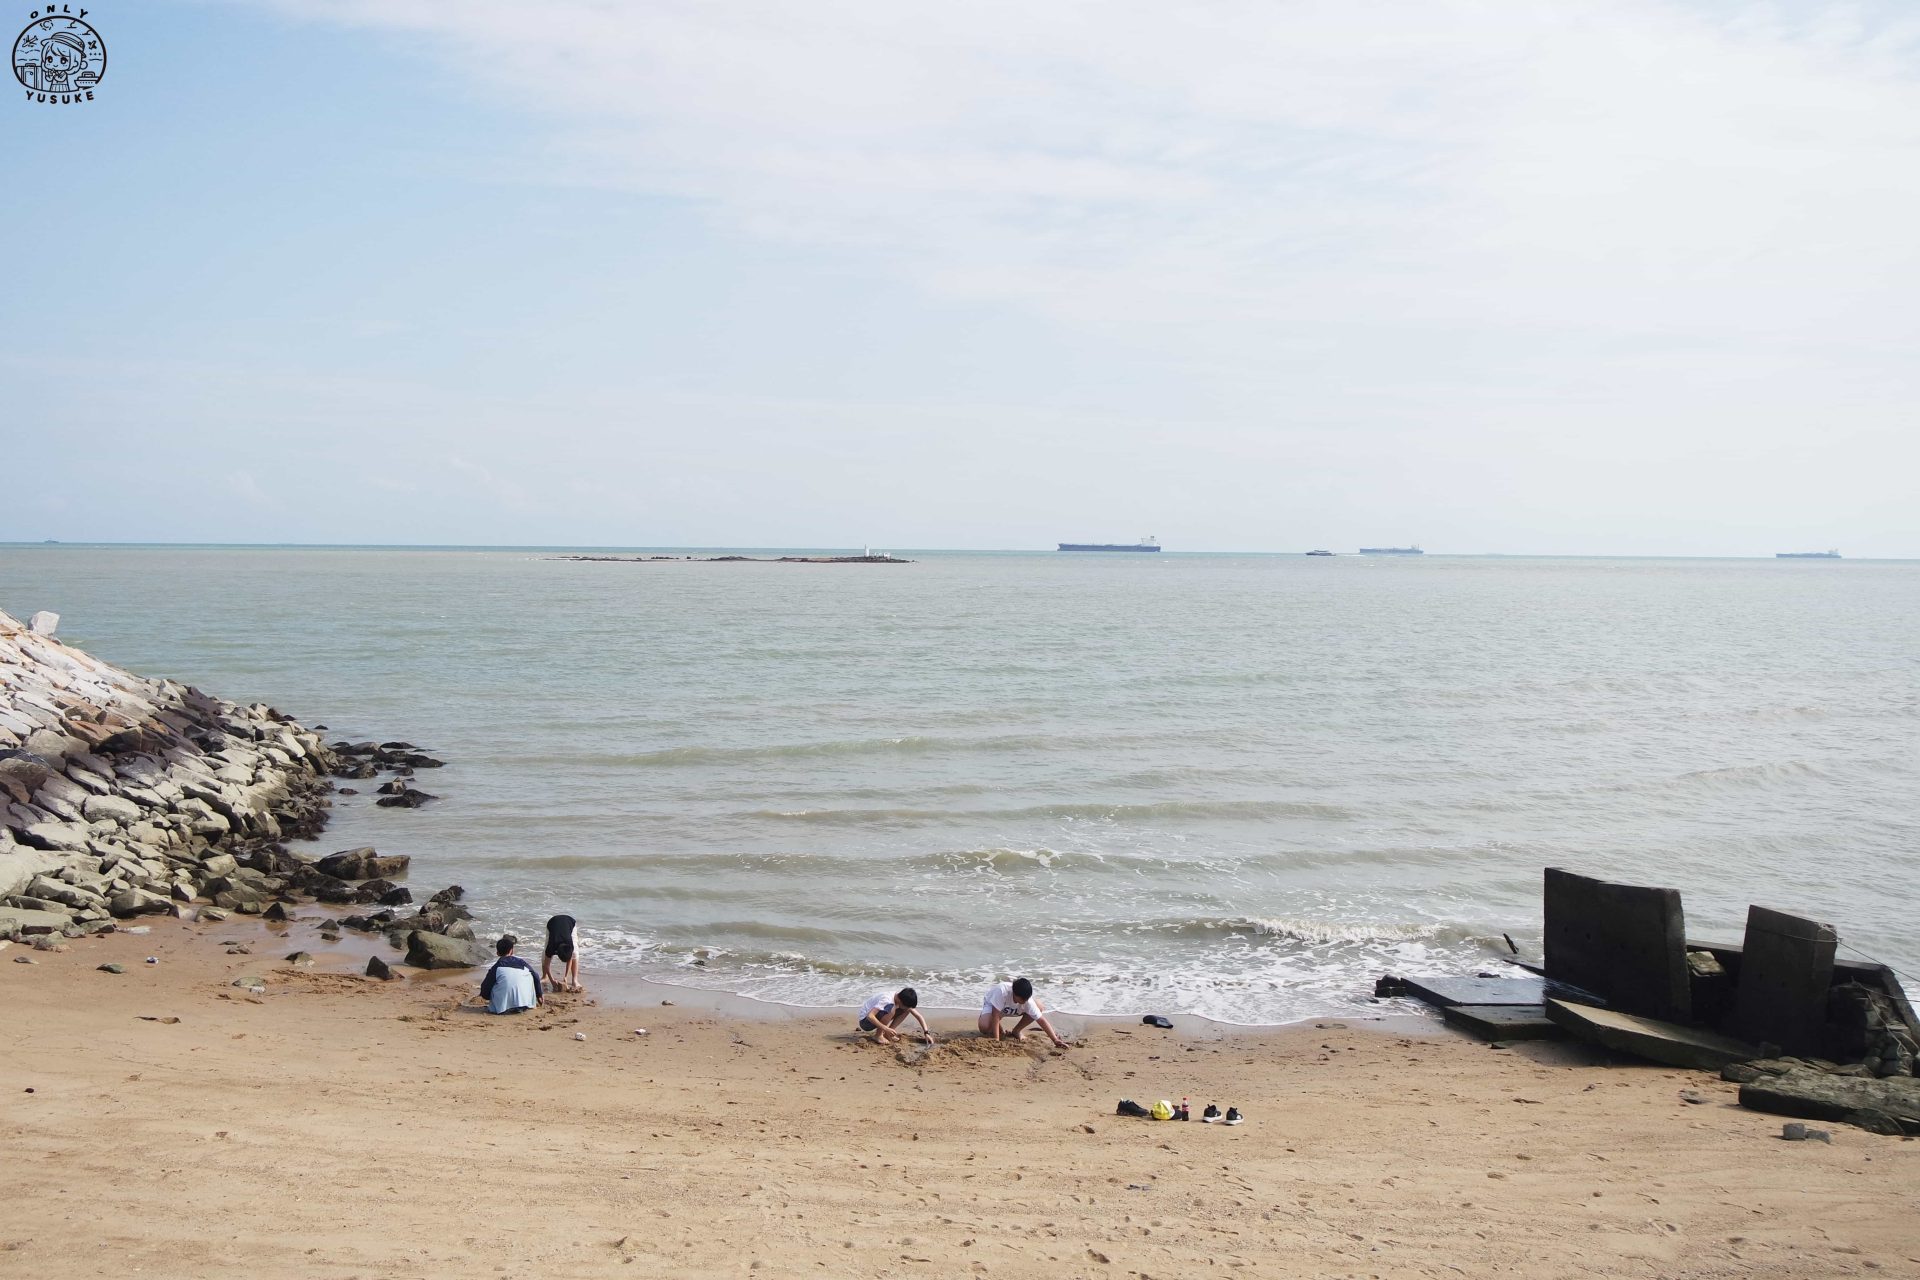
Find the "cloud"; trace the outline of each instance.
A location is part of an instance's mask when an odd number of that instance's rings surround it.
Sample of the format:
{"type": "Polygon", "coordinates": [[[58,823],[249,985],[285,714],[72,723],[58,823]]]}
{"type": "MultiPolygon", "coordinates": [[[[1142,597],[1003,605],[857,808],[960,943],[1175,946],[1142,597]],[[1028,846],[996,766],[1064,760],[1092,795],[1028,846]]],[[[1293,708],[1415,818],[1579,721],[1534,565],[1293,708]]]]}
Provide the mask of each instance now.
{"type": "Polygon", "coordinates": [[[752,236],[878,260],[939,295],[1001,301],[1086,326],[1550,326],[1560,331],[1800,338],[1863,315],[1899,320],[1920,273],[1903,229],[1920,221],[1920,84],[1915,75],[1920,23],[1897,6],[1708,5],[1609,0],[1526,7],[1461,0],[1359,6],[1330,0],[1017,4],[740,3],[474,0],[281,0],[306,17],[392,31],[551,122],[555,147],[537,178],[611,185],[694,200],[719,223],[752,236]]]}

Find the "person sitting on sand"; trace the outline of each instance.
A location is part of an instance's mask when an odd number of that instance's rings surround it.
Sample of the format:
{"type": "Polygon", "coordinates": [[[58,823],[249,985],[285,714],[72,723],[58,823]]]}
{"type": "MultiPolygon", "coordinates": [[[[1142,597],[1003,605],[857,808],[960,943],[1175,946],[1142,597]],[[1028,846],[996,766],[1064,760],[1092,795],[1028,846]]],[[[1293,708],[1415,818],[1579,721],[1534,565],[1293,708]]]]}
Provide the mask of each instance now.
{"type": "Polygon", "coordinates": [[[547,934],[540,975],[550,985],[554,985],[550,970],[553,961],[559,960],[563,967],[562,981],[555,989],[577,993],[581,991],[577,950],[577,923],[571,915],[560,914],[549,919],[546,926],[547,934]]]}
{"type": "Polygon", "coordinates": [[[518,940],[510,934],[501,937],[496,943],[497,960],[484,977],[480,990],[481,997],[488,1002],[489,1012],[495,1014],[516,1013],[534,1007],[542,1002],[541,982],[527,962],[513,954],[518,940]]]}
{"type": "Polygon", "coordinates": [[[1033,985],[1026,977],[1019,977],[1008,983],[997,983],[986,993],[978,1022],[979,1033],[997,1040],[1005,1038],[1024,1039],[1027,1026],[1036,1024],[1045,1032],[1055,1046],[1062,1049],[1070,1046],[1054,1029],[1046,1015],[1042,1004],[1033,997],[1033,985]],[[1002,1033],[1002,1019],[1017,1016],[1019,1020],[1011,1031],[1002,1033]]]}
{"type": "Polygon", "coordinates": [[[936,1041],[924,1018],[917,1010],[918,997],[915,988],[906,987],[891,995],[882,992],[871,997],[861,1007],[858,1026],[861,1031],[873,1033],[878,1043],[888,1044],[899,1038],[897,1029],[909,1015],[917,1022],[927,1043],[932,1044],[936,1041]]]}

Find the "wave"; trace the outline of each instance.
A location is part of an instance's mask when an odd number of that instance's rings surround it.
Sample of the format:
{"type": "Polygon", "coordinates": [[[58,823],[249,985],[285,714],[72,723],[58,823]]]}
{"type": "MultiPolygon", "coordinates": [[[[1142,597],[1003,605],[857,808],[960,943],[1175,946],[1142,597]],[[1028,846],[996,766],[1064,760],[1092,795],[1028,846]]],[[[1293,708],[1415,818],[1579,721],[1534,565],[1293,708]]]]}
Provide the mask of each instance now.
{"type": "Polygon", "coordinates": [[[600,753],[566,757],[552,762],[577,767],[646,767],[666,768],[772,760],[970,752],[1068,751],[1107,745],[1108,739],[1062,735],[1007,735],[983,738],[907,735],[894,737],[850,739],[754,746],[684,746],[637,753],[600,753]]]}
{"type": "Polygon", "coordinates": [[[1242,801],[1171,801],[1140,803],[1058,803],[1000,809],[954,810],[909,808],[754,810],[733,816],[749,819],[843,826],[1033,820],[1096,821],[1117,823],[1193,819],[1248,821],[1299,818],[1329,821],[1355,821],[1362,815],[1345,806],[1299,801],[1246,800],[1242,801]]]}
{"type": "Polygon", "coordinates": [[[1495,941],[1457,925],[1429,922],[1414,923],[1340,922],[1308,919],[1235,916],[1231,917],[1201,917],[1149,922],[1128,927],[1128,931],[1142,931],[1165,937],[1200,939],[1221,937],[1262,938],[1314,947],[1340,945],[1430,942],[1439,944],[1488,943],[1495,941]]]}

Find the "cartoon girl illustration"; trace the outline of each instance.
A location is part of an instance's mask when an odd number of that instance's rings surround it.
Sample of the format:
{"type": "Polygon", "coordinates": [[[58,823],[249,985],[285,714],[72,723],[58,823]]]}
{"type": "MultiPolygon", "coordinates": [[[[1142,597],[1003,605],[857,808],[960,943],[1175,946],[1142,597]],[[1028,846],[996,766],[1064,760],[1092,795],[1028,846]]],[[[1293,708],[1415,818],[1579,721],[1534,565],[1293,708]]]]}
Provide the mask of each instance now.
{"type": "Polygon", "coordinates": [[[71,32],[60,31],[48,35],[41,45],[37,67],[24,65],[18,69],[33,75],[35,82],[30,87],[42,92],[57,93],[70,93],[79,87],[76,79],[88,70],[88,59],[83,41],[71,32]]]}

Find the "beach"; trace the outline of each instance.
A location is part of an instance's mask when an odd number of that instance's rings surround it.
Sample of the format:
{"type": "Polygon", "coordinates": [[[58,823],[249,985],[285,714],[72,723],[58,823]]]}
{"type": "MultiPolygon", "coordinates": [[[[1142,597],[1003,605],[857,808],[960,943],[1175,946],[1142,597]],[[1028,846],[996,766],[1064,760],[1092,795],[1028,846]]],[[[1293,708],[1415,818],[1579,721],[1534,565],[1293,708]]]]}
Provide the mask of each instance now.
{"type": "Polygon", "coordinates": [[[978,1041],[964,1012],[933,1015],[944,1044],[925,1056],[856,1041],[850,1016],[765,1007],[757,1018],[692,1006],[601,1002],[588,953],[588,992],[526,1015],[493,1018],[475,1006],[476,970],[379,982],[359,976],[364,948],[329,949],[300,918],[281,928],[242,918],[204,925],[154,917],[147,932],[72,939],[64,951],[0,950],[8,1033],[0,1050],[0,1202],[0,1275],[269,1277],[508,1276],[1450,1276],[1787,1277],[1920,1275],[1919,1144],[1836,1126],[1832,1144],[1780,1141],[1781,1120],[1736,1107],[1735,1087],[1699,1073],[1606,1062],[1586,1049],[1534,1043],[1496,1049],[1433,1028],[1417,1033],[1344,1021],[1248,1032],[1195,1023],[1174,1032],[1067,1018],[1071,1050],[978,1041]],[[1121,1119],[1116,1102],[1187,1097],[1243,1110],[1241,1127],[1121,1119]],[[310,970],[283,962],[297,948],[317,956],[310,970]]]}

